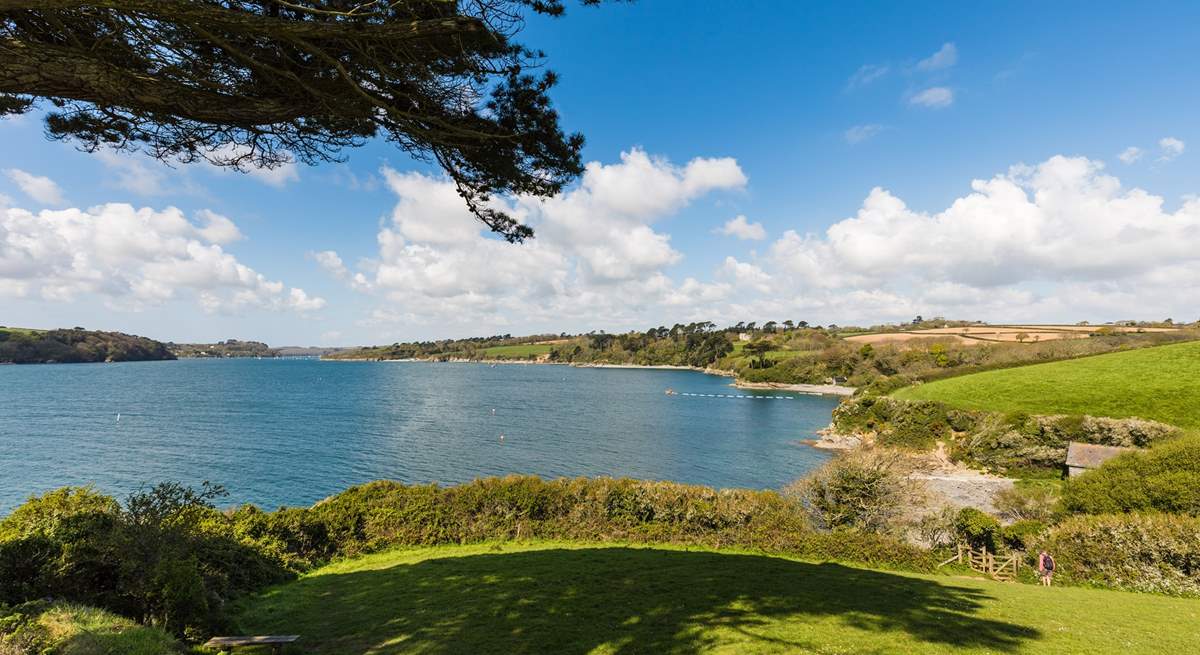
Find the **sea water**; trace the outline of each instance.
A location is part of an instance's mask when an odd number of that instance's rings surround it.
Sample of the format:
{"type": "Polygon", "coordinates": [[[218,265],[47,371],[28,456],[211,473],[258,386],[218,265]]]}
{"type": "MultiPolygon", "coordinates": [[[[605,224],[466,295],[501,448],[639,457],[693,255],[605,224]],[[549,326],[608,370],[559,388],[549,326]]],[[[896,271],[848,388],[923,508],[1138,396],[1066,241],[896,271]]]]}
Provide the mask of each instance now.
{"type": "Polygon", "coordinates": [[[88,485],[117,496],[160,481],[216,482],[229,489],[228,505],[251,502],[267,508],[311,503],[352,485],[378,479],[451,484],[491,475],[607,476],[679,481],[716,487],[779,488],[819,465],[828,455],[802,443],[827,424],[837,398],[733,388],[729,379],[690,371],[416,362],[332,362],[307,359],[230,359],[104,364],[0,366],[0,516],[31,495],[66,485],[88,485]]]}

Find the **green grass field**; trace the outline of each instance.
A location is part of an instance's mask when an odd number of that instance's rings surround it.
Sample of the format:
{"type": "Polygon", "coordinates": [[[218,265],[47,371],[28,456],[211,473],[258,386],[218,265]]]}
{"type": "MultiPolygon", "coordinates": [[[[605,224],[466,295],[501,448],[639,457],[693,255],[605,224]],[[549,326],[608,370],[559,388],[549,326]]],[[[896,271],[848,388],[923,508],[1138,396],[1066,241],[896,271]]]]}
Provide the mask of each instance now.
{"type": "Polygon", "coordinates": [[[499,653],[622,654],[627,653],[1027,653],[1048,654],[1190,652],[1200,640],[1200,601],[1102,590],[998,583],[971,578],[887,572],[744,553],[720,553],[694,550],[544,543],[439,547],[389,552],[331,565],[243,603],[237,626],[245,633],[301,633],[295,652],[316,654],[499,653]]]}
{"type": "Polygon", "coordinates": [[[1019,411],[1037,414],[1084,414],[1113,417],[1138,417],[1160,421],[1188,428],[1200,428],[1200,342],[1189,342],[980,373],[936,381],[899,390],[893,396],[906,400],[935,400],[960,408],[996,411],[1019,411]]]}
{"type": "Polygon", "coordinates": [[[487,348],[482,351],[483,357],[487,359],[526,359],[549,353],[552,347],[552,344],[518,344],[520,345],[498,346],[487,348]]]}

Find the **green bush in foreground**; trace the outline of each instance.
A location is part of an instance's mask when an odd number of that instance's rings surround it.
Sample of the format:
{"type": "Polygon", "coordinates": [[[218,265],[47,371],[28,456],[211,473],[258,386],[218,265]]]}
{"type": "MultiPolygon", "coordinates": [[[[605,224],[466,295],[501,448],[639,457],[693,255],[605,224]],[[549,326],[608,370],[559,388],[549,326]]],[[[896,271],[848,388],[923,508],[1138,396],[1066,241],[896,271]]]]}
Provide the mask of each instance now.
{"type": "Polygon", "coordinates": [[[1079,516],[1068,519],[1053,529],[1039,545],[1054,555],[1060,573],[1067,582],[1181,596],[1200,596],[1200,518],[1162,514],[1121,514],[1117,515],[1079,516]]]}
{"type": "Polygon", "coordinates": [[[0,655],[45,655],[51,653],[66,655],[168,655],[182,652],[180,644],[166,632],[152,627],[138,625],[130,620],[99,609],[70,604],[54,604],[38,601],[11,607],[0,605],[0,655]]]}
{"type": "Polygon", "coordinates": [[[1092,514],[1156,511],[1200,516],[1200,435],[1192,435],[1162,444],[1144,452],[1132,452],[1110,460],[1097,469],[1067,481],[1063,491],[1062,504],[1066,512],[1092,514]]]}

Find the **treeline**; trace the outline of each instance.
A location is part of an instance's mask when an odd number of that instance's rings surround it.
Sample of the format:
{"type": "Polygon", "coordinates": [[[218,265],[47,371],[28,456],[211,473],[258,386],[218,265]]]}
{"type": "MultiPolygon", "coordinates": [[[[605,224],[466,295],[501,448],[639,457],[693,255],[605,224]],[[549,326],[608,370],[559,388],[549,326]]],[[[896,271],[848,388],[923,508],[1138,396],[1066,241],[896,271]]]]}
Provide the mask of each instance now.
{"type": "Polygon", "coordinates": [[[229,339],[221,342],[207,344],[193,343],[178,343],[170,342],[165,345],[177,358],[226,358],[249,357],[273,357],[277,352],[265,343],[254,341],[244,341],[233,339],[229,339]]]}
{"type": "Polygon", "coordinates": [[[707,367],[734,350],[729,334],[734,328],[718,331],[712,322],[696,322],[684,325],[677,324],[670,328],[662,326],[642,332],[631,332],[623,334],[592,333],[555,346],[549,351],[549,360],[570,363],[600,363],[707,367]]]}
{"type": "Polygon", "coordinates": [[[40,331],[0,328],[0,363],[20,364],[43,363],[74,363],[171,360],[176,358],[163,343],[147,338],[115,332],[90,331],[78,328],[40,331]]]}
{"type": "Polygon", "coordinates": [[[383,360],[406,359],[450,359],[454,358],[473,359],[481,357],[482,351],[493,347],[529,344],[543,341],[567,338],[565,334],[530,335],[521,337],[513,337],[510,333],[485,337],[476,337],[414,342],[397,342],[389,345],[371,346],[341,350],[323,356],[328,359],[376,359],[383,360]]]}

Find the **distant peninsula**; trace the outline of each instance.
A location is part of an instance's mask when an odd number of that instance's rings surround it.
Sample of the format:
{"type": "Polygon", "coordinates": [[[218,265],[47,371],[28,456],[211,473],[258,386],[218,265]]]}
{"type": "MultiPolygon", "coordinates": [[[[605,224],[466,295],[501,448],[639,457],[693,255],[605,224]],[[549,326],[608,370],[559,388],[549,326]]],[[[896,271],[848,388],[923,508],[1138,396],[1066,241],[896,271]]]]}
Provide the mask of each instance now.
{"type": "Polygon", "coordinates": [[[22,328],[0,327],[0,364],[79,363],[172,360],[176,359],[165,344],[148,338],[116,332],[105,332],[88,330],[78,327],[67,329],[39,330],[22,328]]]}

